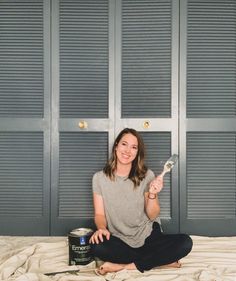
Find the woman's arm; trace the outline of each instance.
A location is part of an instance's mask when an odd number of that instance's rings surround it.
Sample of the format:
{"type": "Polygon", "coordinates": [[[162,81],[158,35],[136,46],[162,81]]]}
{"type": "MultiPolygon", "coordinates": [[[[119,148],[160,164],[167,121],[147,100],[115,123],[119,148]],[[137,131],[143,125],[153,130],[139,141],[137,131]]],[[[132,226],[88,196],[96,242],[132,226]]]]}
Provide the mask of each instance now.
{"type": "Polygon", "coordinates": [[[145,192],[145,210],[150,220],[154,220],[160,213],[160,207],[158,198],[158,194],[161,190],[163,187],[163,177],[158,176],[152,181],[151,182],[149,188],[149,192],[145,192]]]}
{"type": "Polygon", "coordinates": [[[104,205],[103,199],[102,196],[96,193],[93,193],[94,209],[95,214],[94,216],[94,220],[97,227],[97,229],[94,233],[90,239],[90,242],[94,244],[95,243],[99,244],[97,243],[103,242],[103,236],[105,236],[108,241],[110,237],[110,233],[107,229],[107,221],[105,216],[104,205]]]}

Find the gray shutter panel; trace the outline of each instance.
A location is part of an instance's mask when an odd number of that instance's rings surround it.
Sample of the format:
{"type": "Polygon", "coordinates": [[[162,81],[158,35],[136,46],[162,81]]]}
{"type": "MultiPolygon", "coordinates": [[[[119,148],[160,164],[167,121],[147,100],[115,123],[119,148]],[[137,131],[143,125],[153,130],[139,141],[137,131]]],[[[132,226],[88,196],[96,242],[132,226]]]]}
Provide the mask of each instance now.
{"type": "Polygon", "coordinates": [[[0,117],[43,117],[44,92],[43,69],[43,1],[14,1],[0,1],[0,85],[0,117]]]}
{"type": "MultiPolygon", "coordinates": [[[[161,173],[166,160],[170,157],[171,153],[171,133],[167,132],[147,132],[145,133],[141,133],[145,144],[147,157],[147,164],[150,169],[157,175],[161,173]]],[[[171,185],[171,177],[169,172],[165,176],[164,184],[165,184],[163,189],[159,195],[159,200],[161,208],[161,215],[160,215],[162,219],[171,219],[171,193],[170,189],[171,185]]]]}
{"type": "MultiPolygon", "coordinates": [[[[182,163],[180,172],[181,194],[180,198],[181,206],[181,231],[186,231],[193,234],[204,235],[236,235],[236,197],[236,162],[235,158],[236,146],[235,118],[236,114],[236,86],[235,82],[236,74],[236,2],[229,0],[224,1],[212,0],[188,0],[183,7],[186,14],[182,24],[187,22],[186,35],[186,55],[187,62],[186,69],[186,102],[186,118],[182,112],[183,119],[180,127],[186,138],[182,137],[184,154],[181,155],[182,163]]],[[[185,91],[184,86],[181,91],[185,91]]]]}
{"type": "Polygon", "coordinates": [[[146,1],[140,0],[136,1],[128,0],[122,1],[122,118],[140,118],[171,117],[171,26],[172,22],[171,17],[172,5],[172,1],[146,1]]]}
{"type": "Polygon", "coordinates": [[[68,0],[70,1],[61,0],[60,3],[60,118],[108,118],[108,1],[84,0],[68,0]]]}
{"type": "Polygon", "coordinates": [[[187,69],[188,73],[187,84],[187,116],[190,118],[197,118],[236,117],[236,100],[235,96],[236,90],[236,84],[235,82],[236,72],[236,0],[228,0],[224,1],[218,0],[204,1],[188,0],[188,30],[187,69]]]}
{"type": "MultiPolygon", "coordinates": [[[[76,227],[83,226],[92,226],[94,217],[92,197],[92,176],[97,170],[101,170],[107,159],[108,141],[108,126],[110,125],[108,84],[109,80],[108,73],[109,42],[108,38],[109,28],[109,9],[108,0],[95,1],[77,0],[63,0],[54,3],[58,22],[55,24],[56,40],[53,44],[58,52],[59,61],[57,77],[55,87],[59,87],[59,99],[57,93],[53,93],[52,99],[59,103],[60,112],[52,117],[54,123],[58,124],[58,134],[53,135],[53,141],[57,144],[53,149],[52,169],[53,173],[52,178],[53,182],[52,189],[55,195],[52,199],[52,234],[64,234],[76,227]],[[87,124],[86,128],[82,128],[79,124],[87,124]]],[[[54,62],[58,64],[56,58],[54,62]]]]}
{"type": "Polygon", "coordinates": [[[76,219],[75,228],[80,219],[89,219],[93,218],[94,212],[93,213],[92,190],[92,177],[95,172],[102,169],[107,159],[107,155],[108,137],[107,133],[95,132],[89,132],[85,133],[77,132],[64,132],[60,134],[60,146],[59,169],[60,173],[59,178],[59,218],[69,218],[76,219]]]}
{"type": "MultiPolygon", "coordinates": [[[[117,41],[121,37],[121,42],[117,44],[116,61],[121,62],[121,67],[116,69],[118,76],[117,98],[118,104],[116,111],[117,128],[132,127],[141,132],[144,137],[146,146],[148,153],[147,164],[157,175],[160,171],[163,164],[159,161],[166,161],[173,151],[176,153],[178,149],[178,142],[177,131],[178,121],[177,100],[178,62],[179,44],[178,39],[179,31],[178,27],[179,17],[179,1],[163,0],[159,1],[147,0],[125,0],[123,1],[118,1],[118,16],[121,16],[121,23],[117,20],[117,41]],[[176,85],[174,89],[171,86],[176,85]],[[120,78],[121,84],[118,83],[120,78]]],[[[178,201],[178,183],[175,179],[177,175],[177,169],[174,173],[166,175],[165,180],[165,188],[160,192],[161,216],[163,229],[167,232],[172,233],[177,231],[179,226],[178,201]]]]}
{"type": "Polygon", "coordinates": [[[40,132],[0,132],[0,149],[1,153],[0,162],[0,213],[7,217],[12,216],[19,218],[23,216],[32,217],[38,217],[43,215],[43,192],[42,188],[43,174],[43,134],[40,132]]]}
{"type": "Polygon", "coordinates": [[[236,160],[235,156],[236,146],[236,132],[223,132],[189,132],[187,135],[187,158],[188,162],[187,169],[187,192],[188,198],[187,215],[189,219],[235,219],[236,215],[236,160]]]}
{"type": "Polygon", "coordinates": [[[49,235],[49,220],[50,168],[49,147],[50,143],[49,124],[49,91],[48,74],[49,52],[46,47],[44,40],[48,34],[49,15],[50,3],[42,0],[2,0],[0,4],[0,152],[0,234],[9,235],[49,235]]]}

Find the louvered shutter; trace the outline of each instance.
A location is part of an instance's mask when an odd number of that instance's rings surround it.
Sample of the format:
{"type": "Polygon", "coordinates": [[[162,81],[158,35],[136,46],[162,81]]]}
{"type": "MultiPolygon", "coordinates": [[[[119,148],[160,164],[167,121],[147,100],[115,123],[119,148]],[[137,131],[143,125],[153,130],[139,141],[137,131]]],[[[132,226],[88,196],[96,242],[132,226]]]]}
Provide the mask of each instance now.
{"type": "Polygon", "coordinates": [[[130,1],[126,0],[122,2],[122,95],[122,109],[121,113],[123,118],[146,118],[167,117],[171,117],[171,42],[172,22],[171,15],[172,10],[171,1],[145,1],[141,0],[135,1],[130,1]]]}
{"type": "Polygon", "coordinates": [[[60,148],[59,171],[60,171],[59,178],[59,217],[65,217],[79,219],[92,219],[94,214],[93,206],[91,182],[94,173],[102,168],[107,159],[107,152],[108,140],[107,133],[102,133],[90,132],[86,133],[76,132],[64,132],[60,134],[60,148]]]}
{"type": "Polygon", "coordinates": [[[189,132],[187,135],[187,185],[188,189],[187,196],[187,200],[188,204],[187,209],[188,219],[235,219],[236,209],[236,202],[235,198],[236,180],[235,176],[236,166],[235,149],[236,151],[236,132],[223,133],[221,132],[189,132]]]}
{"type": "Polygon", "coordinates": [[[50,168],[49,147],[50,143],[49,126],[49,85],[47,76],[49,68],[49,63],[44,61],[49,61],[49,51],[44,40],[48,34],[48,24],[49,20],[47,12],[50,6],[45,1],[21,0],[14,0],[6,1],[2,0],[0,4],[0,152],[0,234],[11,235],[49,235],[49,220],[50,168]]]}
{"type": "MultiPolygon", "coordinates": [[[[117,132],[126,127],[133,127],[142,134],[147,152],[147,161],[148,167],[154,171],[157,176],[160,173],[166,160],[174,153],[177,153],[178,145],[177,133],[178,125],[178,112],[173,105],[178,103],[176,91],[178,87],[175,83],[177,81],[178,43],[178,2],[166,0],[160,1],[139,0],[135,1],[124,0],[119,7],[120,11],[121,23],[117,30],[117,43],[116,62],[121,64],[120,69],[117,70],[116,77],[120,78],[120,84],[116,84],[118,88],[116,98],[117,103],[116,112],[117,132]]],[[[178,187],[177,181],[173,180],[177,175],[177,170],[172,174],[167,174],[165,178],[165,187],[160,194],[161,214],[162,224],[164,229],[169,232],[176,232],[178,228],[178,187]]]]}
{"type": "MultiPolygon", "coordinates": [[[[222,1],[214,0],[203,1],[189,0],[182,2],[183,13],[182,26],[186,23],[186,33],[181,33],[182,39],[186,43],[186,57],[183,50],[182,61],[186,60],[186,68],[181,66],[182,74],[186,73],[186,87],[180,88],[182,109],[180,126],[182,158],[180,179],[181,185],[181,230],[196,234],[213,235],[236,235],[236,163],[235,159],[236,149],[236,49],[236,2],[231,0],[222,1]],[[184,107],[186,104],[186,112],[184,107]]],[[[185,81],[185,77],[181,76],[181,80],[185,81]]]]}
{"type": "Polygon", "coordinates": [[[109,50],[109,8],[108,1],[82,0],[63,0],[53,3],[53,10],[57,11],[57,15],[54,32],[53,48],[59,60],[55,59],[52,64],[58,67],[57,77],[53,83],[59,91],[53,93],[52,99],[58,106],[59,110],[52,115],[55,133],[53,137],[54,146],[52,153],[53,157],[52,161],[52,189],[54,195],[52,199],[52,234],[65,234],[74,228],[81,227],[93,227],[93,221],[94,213],[92,195],[92,177],[95,172],[102,169],[108,157],[108,149],[111,132],[109,128],[110,121],[109,100],[109,70],[108,66],[109,50]]]}
{"type": "Polygon", "coordinates": [[[83,0],[75,1],[77,0],[64,1],[60,1],[60,118],[107,118],[108,114],[108,1],[83,0]]]}
{"type": "Polygon", "coordinates": [[[236,87],[235,81],[236,73],[235,69],[236,67],[236,27],[235,29],[236,22],[235,1],[190,1],[188,3],[188,27],[187,31],[188,43],[188,53],[187,68],[188,72],[187,81],[187,117],[192,118],[223,118],[235,117],[236,113],[236,101],[235,97],[236,87]]]}
{"type": "Polygon", "coordinates": [[[42,216],[43,204],[43,191],[42,187],[43,175],[43,137],[42,133],[34,132],[26,133],[28,132],[1,132],[0,137],[1,156],[0,163],[0,181],[1,185],[0,194],[1,201],[0,210],[1,215],[21,218],[22,216],[33,217],[42,216]]]}
{"type": "Polygon", "coordinates": [[[44,92],[43,89],[43,28],[43,1],[0,1],[0,24],[1,28],[0,61],[0,89],[1,93],[0,98],[0,117],[6,118],[10,117],[13,118],[21,117],[38,118],[43,117],[44,92]]]}

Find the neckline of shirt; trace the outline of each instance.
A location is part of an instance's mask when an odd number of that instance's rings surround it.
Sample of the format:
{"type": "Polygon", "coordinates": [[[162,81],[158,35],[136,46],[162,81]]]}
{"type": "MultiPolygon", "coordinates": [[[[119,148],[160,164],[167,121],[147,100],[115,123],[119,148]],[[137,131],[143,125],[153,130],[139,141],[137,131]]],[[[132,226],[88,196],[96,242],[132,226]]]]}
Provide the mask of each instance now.
{"type": "Polygon", "coordinates": [[[125,180],[129,177],[128,176],[124,176],[116,175],[114,176],[118,179],[122,179],[125,180]]]}

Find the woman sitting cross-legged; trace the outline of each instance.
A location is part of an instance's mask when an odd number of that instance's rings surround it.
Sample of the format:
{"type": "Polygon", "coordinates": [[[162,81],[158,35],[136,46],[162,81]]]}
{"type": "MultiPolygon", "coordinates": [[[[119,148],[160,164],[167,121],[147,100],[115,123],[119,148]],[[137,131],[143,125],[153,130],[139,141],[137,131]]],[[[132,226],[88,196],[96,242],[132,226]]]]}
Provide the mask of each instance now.
{"type": "Polygon", "coordinates": [[[159,176],[155,177],[154,173],[145,166],[144,159],[144,144],[142,139],[136,130],[127,128],[120,132],[115,141],[112,150],[112,155],[102,171],[97,172],[93,177],[93,192],[95,215],[95,222],[97,229],[92,236],[90,240],[92,247],[93,254],[104,262],[97,271],[101,274],[105,274],[108,272],[115,272],[125,269],[136,269],[142,272],[149,270],[155,267],[181,267],[179,260],[187,255],[192,250],[192,239],[186,234],[166,234],[162,232],[159,219],[160,209],[158,198],[158,193],[163,189],[163,177],[159,176]]]}

